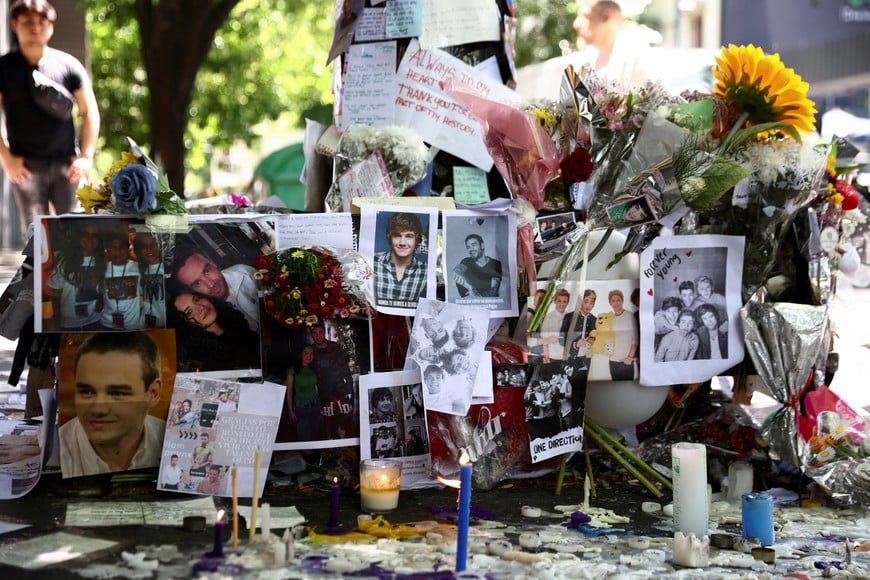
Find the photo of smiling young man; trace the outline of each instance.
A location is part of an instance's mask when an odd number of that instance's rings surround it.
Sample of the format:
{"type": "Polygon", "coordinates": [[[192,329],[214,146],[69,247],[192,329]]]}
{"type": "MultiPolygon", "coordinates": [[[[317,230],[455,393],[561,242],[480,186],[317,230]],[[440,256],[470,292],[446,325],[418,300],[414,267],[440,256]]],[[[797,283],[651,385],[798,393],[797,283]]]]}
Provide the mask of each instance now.
{"type": "Polygon", "coordinates": [[[148,332],[97,333],[90,335],[77,335],[65,342],[61,358],[60,385],[60,427],[59,431],[61,471],[64,478],[130,470],[158,466],[164,438],[165,420],[174,377],[174,343],[170,331],[157,330],[148,332]],[[64,416],[75,415],[65,422],[64,416]]]}
{"type": "Polygon", "coordinates": [[[415,309],[420,298],[428,297],[433,294],[435,273],[433,261],[434,253],[428,250],[437,233],[433,231],[433,225],[437,227],[437,211],[433,216],[428,209],[424,212],[410,211],[381,211],[364,205],[360,231],[373,231],[375,235],[367,240],[360,240],[361,252],[373,266],[375,305],[379,311],[396,314],[407,314],[415,309]]]}

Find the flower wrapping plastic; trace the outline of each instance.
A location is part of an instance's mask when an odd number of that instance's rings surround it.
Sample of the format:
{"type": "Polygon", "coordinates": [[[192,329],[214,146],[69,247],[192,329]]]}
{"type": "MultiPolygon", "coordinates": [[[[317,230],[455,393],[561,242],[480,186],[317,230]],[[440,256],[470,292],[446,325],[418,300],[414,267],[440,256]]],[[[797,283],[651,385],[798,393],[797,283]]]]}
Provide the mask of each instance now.
{"type": "Polygon", "coordinates": [[[442,84],[442,90],[462,104],[481,125],[485,145],[496,167],[504,179],[513,195],[525,198],[539,211],[543,206],[546,184],[558,175],[560,167],[560,156],[556,145],[544,128],[540,126],[533,116],[522,111],[515,107],[480,97],[465,85],[452,79],[442,84]]]}

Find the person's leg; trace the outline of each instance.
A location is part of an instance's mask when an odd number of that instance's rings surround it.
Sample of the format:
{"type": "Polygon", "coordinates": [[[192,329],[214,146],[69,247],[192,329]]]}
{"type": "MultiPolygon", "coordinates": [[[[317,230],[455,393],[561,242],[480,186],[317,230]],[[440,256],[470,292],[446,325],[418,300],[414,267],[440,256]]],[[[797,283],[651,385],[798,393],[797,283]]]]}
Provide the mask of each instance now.
{"type": "Polygon", "coordinates": [[[28,181],[22,184],[10,184],[17,205],[22,238],[26,241],[26,233],[30,224],[34,222],[36,216],[49,214],[48,193],[48,180],[44,174],[33,171],[32,176],[28,181]]]}
{"type": "Polygon", "coordinates": [[[66,176],[69,167],[69,163],[63,162],[53,162],[50,167],[49,176],[50,181],[48,185],[47,194],[47,200],[51,203],[55,214],[61,215],[72,212],[76,205],[76,201],[75,192],[77,188],[77,184],[70,182],[66,176]]]}

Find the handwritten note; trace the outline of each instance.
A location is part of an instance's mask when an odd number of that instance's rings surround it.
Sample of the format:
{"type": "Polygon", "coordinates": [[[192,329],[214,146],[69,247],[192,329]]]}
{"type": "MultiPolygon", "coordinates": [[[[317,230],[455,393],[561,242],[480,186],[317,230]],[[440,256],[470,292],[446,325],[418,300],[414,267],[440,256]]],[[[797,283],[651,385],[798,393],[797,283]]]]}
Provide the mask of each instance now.
{"type": "Polygon", "coordinates": [[[340,122],[342,131],[354,124],[364,124],[374,126],[383,126],[391,124],[396,90],[395,74],[397,47],[395,41],[352,45],[348,52],[348,70],[342,90],[342,113],[340,122]]]}
{"type": "Polygon", "coordinates": [[[476,167],[455,166],[453,169],[453,176],[454,198],[457,202],[467,205],[474,205],[484,203],[490,201],[490,197],[487,182],[487,173],[476,167]]]}
{"type": "Polygon", "coordinates": [[[495,42],[501,39],[500,17],[497,3],[487,0],[423,0],[423,21],[425,25],[419,41],[424,48],[453,46],[477,42],[495,42]]]}
{"type": "Polygon", "coordinates": [[[321,245],[339,248],[353,248],[353,238],[351,217],[349,213],[313,213],[311,214],[299,214],[284,216],[275,216],[277,248],[282,249],[307,245],[321,245]]]}
{"type": "Polygon", "coordinates": [[[354,37],[356,42],[369,42],[386,40],[386,14],[384,8],[366,8],[359,20],[354,37]]]}
{"type": "Polygon", "coordinates": [[[480,124],[469,115],[464,107],[449,96],[440,88],[440,84],[449,80],[465,85],[482,97],[508,103],[518,102],[518,95],[498,82],[484,76],[460,60],[439,49],[425,50],[412,38],[397,71],[398,92],[395,101],[395,124],[410,126],[417,130],[426,142],[461,158],[487,172],[492,166],[492,160],[483,143],[480,124]]]}
{"type": "Polygon", "coordinates": [[[388,38],[396,38],[419,37],[422,31],[422,9],[421,0],[392,0],[387,4],[386,21],[386,34],[388,38]]]}

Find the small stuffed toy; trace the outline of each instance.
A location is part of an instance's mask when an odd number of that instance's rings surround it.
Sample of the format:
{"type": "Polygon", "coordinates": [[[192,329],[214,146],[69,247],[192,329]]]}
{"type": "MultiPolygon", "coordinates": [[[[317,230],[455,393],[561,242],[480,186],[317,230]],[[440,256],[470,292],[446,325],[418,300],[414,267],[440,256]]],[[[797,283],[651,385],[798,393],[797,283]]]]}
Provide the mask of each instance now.
{"type": "Polygon", "coordinates": [[[597,316],[595,329],[588,334],[595,339],[592,346],[592,354],[612,354],[616,339],[615,331],[612,329],[614,312],[607,312],[597,316]]]}

